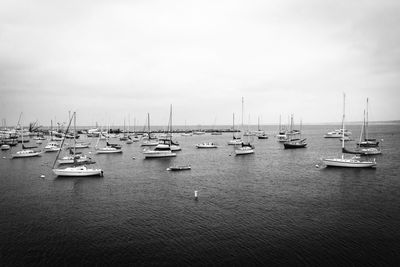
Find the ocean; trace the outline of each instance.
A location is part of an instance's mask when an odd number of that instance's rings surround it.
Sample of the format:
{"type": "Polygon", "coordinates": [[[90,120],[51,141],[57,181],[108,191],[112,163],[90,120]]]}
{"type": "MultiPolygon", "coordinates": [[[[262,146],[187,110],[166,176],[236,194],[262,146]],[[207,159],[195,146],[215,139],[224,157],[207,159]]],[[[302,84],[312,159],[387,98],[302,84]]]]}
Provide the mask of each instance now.
{"type": "MultiPolygon", "coordinates": [[[[139,143],[123,145],[123,154],[96,155],[93,148],[97,139],[81,138],[92,143],[91,147],[82,151],[89,154],[97,163],[91,166],[104,169],[104,176],[92,178],[56,178],[51,169],[56,153],[44,153],[40,158],[10,159],[10,151],[0,151],[0,262],[2,266],[53,265],[73,266],[92,265],[168,266],[183,265],[197,266],[214,265],[313,266],[400,266],[400,124],[370,125],[370,136],[381,140],[383,154],[375,156],[378,165],[376,169],[321,168],[321,157],[340,155],[340,142],[336,139],[324,139],[323,134],[334,129],[332,125],[303,125],[303,136],[309,142],[306,149],[285,150],[275,139],[276,126],[263,126],[269,135],[267,140],[254,139],[255,155],[234,156],[233,147],[227,145],[233,134],[213,135],[175,136],[182,149],[175,158],[145,160],[139,143]],[[195,143],[213,141],[221,146],[216,149],[195,149],[195,143]],[[191,171],[172,172],[166,170],[170,165],[191,164],[191,171]],[[194,191],[198,191],[198,199],[194,199],[194,191]]],[[[355,138],[360,131],[360,125],[348,125],[355,138]]]]}

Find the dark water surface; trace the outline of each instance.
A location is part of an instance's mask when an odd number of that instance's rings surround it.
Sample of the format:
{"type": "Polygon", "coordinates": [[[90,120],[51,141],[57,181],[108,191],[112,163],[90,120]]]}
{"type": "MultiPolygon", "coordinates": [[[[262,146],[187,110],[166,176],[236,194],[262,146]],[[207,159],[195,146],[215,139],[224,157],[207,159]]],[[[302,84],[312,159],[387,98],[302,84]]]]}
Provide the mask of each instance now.
{"type": "MultiPolygon", "coordinates": [[[[1,151],[0,168],[0,265],[130,265],[134,266],[163,265],[308,265],[365,266],[400,265],[400,127],[396,125],[375,125],[370,127],[371,134],[383,140],[383,155],[377,156],[378,169],[361,169],[317,168],[321,157],[340,155],[340,142],[336,139],[324,139],[322,134],[334,128],[330,126],[306,126],[303,132],[309,143],[307,149],[285,150],[272,136],[267,140],[254,139],[256,150],[254,155],[234,156],[233,147],[226,145],[231,135],[214,136],[208,135],[186,137],[176,136],[183,149],[176,158],[144,160],[140,143],[124,146],[122,155],[92,155],[97,163],[104,171],[103,178],[56,178],[50,170],[56,154],[46,153],[42,157],[10,160],[10,152],[1,151]],[[200,150],[193,146],[202,141],[214,141],[222,146],[218,149],[200,150]],[[192,164],[192,171],[169,172],[165,169],[172,164],[192,164]],[[194,190],[199,192],[198,202],[194,200],[194,190]]],[[[352,126],[353,136],[357,136],[360,126],[352,126]]],[[[269,127],[271,135],[276,127],[269,127]]],[[[89,139],[94,147],[96,139],[89,139]]]]}

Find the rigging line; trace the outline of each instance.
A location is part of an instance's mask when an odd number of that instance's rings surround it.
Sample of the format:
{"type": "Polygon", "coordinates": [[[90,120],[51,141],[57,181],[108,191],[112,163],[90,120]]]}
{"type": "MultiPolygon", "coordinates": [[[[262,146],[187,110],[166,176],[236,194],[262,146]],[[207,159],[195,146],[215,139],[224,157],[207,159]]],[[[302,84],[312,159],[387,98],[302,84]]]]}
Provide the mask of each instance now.
{"type": "MultiPolygon", "coordinates": [[[[64,136],[64,137],[60,146],[60,150],[58,152],[54,162],[52,166],[52,170],[53,169],[55,165],[60,153],[62,149],[62,147],[64,143],[66,138],[65,139],[65,135],[64,136]]],[[[71,117],[67,128],[65,132],[65,134],[68,132],[70,126],[72,122],[72,120],[74,116],[72,117],[71,117]]]]}

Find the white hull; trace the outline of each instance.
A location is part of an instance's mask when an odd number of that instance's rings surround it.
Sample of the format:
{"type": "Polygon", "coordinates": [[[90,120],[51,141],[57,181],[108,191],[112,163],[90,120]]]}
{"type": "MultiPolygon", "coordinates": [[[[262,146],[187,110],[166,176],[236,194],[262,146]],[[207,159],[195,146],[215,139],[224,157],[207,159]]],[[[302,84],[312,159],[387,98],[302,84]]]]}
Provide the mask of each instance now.
{"type": "Polygon", "coordinates": [[[44,148],[44,151],[47,152],[56,152],[60,150],[62,148],[57,147],[54,147],[50,148],[44,148]]]}
{"type": "MultiPolygon", "coordinates": [[[[76,149],[80,149],[89,148],[89,144],[78,144],[75,146],[75,150],[76,149]]],[[[73,146],[69,148],[73,149],[74,147],[73,147],[73,146]]]]}
{"type": "Polygon", "coordinates": [[[254,150],[249,148],[250,149],[244,148],[239,148],[241,149],[236,149],[235,152],[236,155],[242,155],[253,154],[254,152],[254,150]]]}
{"type": "Polygon", "coordinates": [[[12,158],[22,158],[33,157],[40,156],[41,152],[37,152],[31,151],[29,152],[25,150],[23,151],[19,151],[15,154],[12,154],[12,158]]]}
{"type": "MultiPolygon", "coordinates": [[[[60,164],[73,164],[74,162],[74,157],[72,156],[67,156],[62,158],[57,161],[60,164]]],[[[76,161],[78,163],[86,163],[91,161],[91,159],[85,156],[81,158],[77,158],[76,161]]]]}
{"type": "Polygon", "coordinates": [[[239,139],[235,139],[237,140],[230,140],[228,143],[228,145],[242,145],[243,141],[239,139]]]}
{"type": "Polygon", "coordinates": [[[141,146],[156,146],[160,143],[158,141],[152,142],[146,141],[142,143],[141,146]]]}
{"type": "Polygon", "coordinates": [[[323,163],[327,166],[334,167],[339,167],[358,168],[369,168],[377,166],[375,161],[361,161],[352,159],[334,158],[332,159],[323,159],[323,163]]]}
{"type": "Polygon", "coordinates": [[[181,151],[181,147],[179,146],[173,145],[172,144],[170,148],[172,152],[173,151],[181,151]]]}
{"type": "Polygon", "coordinates": [[[158,158],[171,157],[175,157],[176,155],[176,153],[172,153],[171,151],[145,151],[143,153],[146,159],[147,158],[158,158]]]}
{"type": "Polygon", "coordinates": [[[196,147],[200,149],[204,149],[217,148],[217,145],[215,144],[204,143],[202,144],[197,144],[196,147]]]}
{"type": "Polygon", "coordinates": [[[58,176],[81,177],[90,176],[101,176],[103,175],[103,171],[100,169],[88,169],[84,166],[79,166],[81,167],[73,167],[62,169],[53,169],[53,172],[58,176]]]}
{"type": "Polygon", "coordinates": [[[116,150],[110,149],[99,149],[95,152],[98,154],[109,154],[118,153],[122,153],[122,150],[120,149],[114,149],[116,150]]]}

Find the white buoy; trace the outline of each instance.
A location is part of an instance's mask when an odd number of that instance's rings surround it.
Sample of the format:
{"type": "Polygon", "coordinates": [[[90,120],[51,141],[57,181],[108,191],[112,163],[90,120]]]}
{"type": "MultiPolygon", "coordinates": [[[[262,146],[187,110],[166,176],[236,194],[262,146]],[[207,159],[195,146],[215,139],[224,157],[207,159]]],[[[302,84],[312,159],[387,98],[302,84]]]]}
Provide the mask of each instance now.
{"type": "Polygon", "coordinates": [[[132,159],[137,159],[134,157],[132,157],[132,159]]]}
{"type": "Polygon", "coordinates": [[[45,175],[41,175],[40,178],[45,178],[45,175]]]}
{"type": "Polygon", "coordinates": [[[317,168],[319,168],[319,165],[317,164],[314,166],[317,168]]]}
{"type": "Polygon", "coordinates": [[[3,157],[3,159],[6,159],[6,157],[3,157]]]}
{"type": "Polygon", "coordinates": [[[91,154],[93,152],[90,151],[87,153],[91,154]]]}
{"type": "Polygon", "coordinates": [[[198,200],[198,191],[196,191],[198,190],[194,191],[195,200],[198,200]]]}

